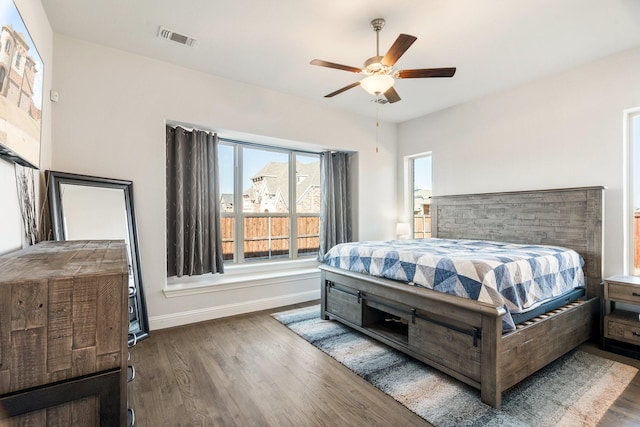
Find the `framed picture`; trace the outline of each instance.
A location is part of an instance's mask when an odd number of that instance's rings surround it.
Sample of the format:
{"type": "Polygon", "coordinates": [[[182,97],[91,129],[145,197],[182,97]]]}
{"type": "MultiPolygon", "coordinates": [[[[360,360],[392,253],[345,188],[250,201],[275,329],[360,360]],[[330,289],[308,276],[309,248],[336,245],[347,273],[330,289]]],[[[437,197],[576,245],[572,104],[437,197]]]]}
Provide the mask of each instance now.
{"type": "Polygon", "coordinates": [[[39,168],[41,136],[44,65],[13,0],[0,0],[0,157],[27,167],[39,168]]]}

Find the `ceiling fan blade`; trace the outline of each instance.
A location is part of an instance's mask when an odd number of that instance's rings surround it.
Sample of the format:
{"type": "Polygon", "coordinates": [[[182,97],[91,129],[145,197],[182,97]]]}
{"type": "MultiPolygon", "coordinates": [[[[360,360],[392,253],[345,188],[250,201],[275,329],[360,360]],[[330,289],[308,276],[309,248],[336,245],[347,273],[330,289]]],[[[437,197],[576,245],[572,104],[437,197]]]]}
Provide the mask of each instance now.
{"type": "Polygon", "coordinates": [[[390,87],[384,94],[385,97],[389,103],[394,103],[401,100],[400,96],[398,94],[393,87],[390,87]]]}
{"type": "Polygon", "coordinates": [[[348,90],[352,88],[360,85],[360,83],[359,81],[351,84],[340,89],[324,96],[327,98],[332,97],[348,90]]]}
{"type": "Polygon", "coordinates": [[[416,37],[410,35],[404,34],[400,34],[383,58],[381,63],[386,66],[393,66],[397,61],[406,51],[417,39],[416,37]]]}
{"type": "Polygon", "coordinates": [[[310,62],[311,65],[315,65],[320,66],[348,71],[356,73],[360,73],[361,69],[359,68],[343,65],[330,62],[317,59],[315,59],[310,62]]]}
{"type": "Polygon", "coordinates": [[[456,67],[451,67],[447,68],[420,69],[402,70],[398,72],[398,78],[420,78],[443,77],[452,77],[456,71],[456,67]]]}

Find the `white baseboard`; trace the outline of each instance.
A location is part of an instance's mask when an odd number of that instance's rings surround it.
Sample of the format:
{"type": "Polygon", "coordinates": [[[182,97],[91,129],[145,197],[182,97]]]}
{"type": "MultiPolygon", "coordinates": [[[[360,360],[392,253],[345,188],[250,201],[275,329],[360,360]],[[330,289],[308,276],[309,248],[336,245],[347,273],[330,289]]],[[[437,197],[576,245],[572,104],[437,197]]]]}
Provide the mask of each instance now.
{"type": "Polygon", "coordinates": [[[183,325],[219,318],[290,305],[320,299],[320,289],[313,290],[297,293],[282,295],[274,297],[247,301],[227,305],[219,306],[152,317],[149,318],[150,330],[154,330],[183,325]]]}

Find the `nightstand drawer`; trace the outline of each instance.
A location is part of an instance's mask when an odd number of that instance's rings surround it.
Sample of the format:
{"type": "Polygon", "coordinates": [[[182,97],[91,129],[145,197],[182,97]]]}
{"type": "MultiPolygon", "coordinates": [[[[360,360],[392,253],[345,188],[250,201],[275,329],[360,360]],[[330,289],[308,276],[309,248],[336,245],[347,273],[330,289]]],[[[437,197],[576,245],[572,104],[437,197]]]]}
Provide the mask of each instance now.
{"type": "Polygon", "coordinates": [[[637,313],[616,310],[604,318],[604,333],[606,338],[622,341],[640,346],[640,321],[637,313]]]}
{"type": "Polygon", "coordinates": [[[607,282],[605,289],[605,299],[614,301],[619,302],[624,302],[632,304],[640,304],[640,287],[635,285],[630,285],[618,283],[607,282]]]}

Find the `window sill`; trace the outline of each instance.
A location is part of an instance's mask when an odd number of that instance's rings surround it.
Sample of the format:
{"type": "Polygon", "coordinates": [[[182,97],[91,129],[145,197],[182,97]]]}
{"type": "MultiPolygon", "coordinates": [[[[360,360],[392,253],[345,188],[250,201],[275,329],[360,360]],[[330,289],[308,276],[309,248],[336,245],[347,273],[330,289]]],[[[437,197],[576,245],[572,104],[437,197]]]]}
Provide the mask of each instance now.
{"type": "Polygon", "coordinates": [[[320,273],[317,267],[320,263],[314,258],[300,260],[284,261],[225,266],[225,274],[211,274],[196,276],[173,277],[167,278],[167,285],[163,291],[164,295],[168,298],[245,288],[255,287],[274,282],[291,281],[303,279],[310,279],[318,277],[320,273]]]}

